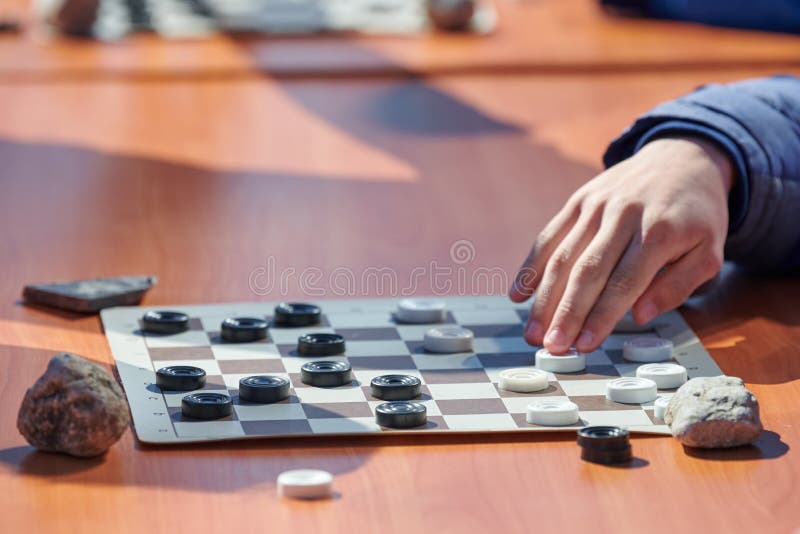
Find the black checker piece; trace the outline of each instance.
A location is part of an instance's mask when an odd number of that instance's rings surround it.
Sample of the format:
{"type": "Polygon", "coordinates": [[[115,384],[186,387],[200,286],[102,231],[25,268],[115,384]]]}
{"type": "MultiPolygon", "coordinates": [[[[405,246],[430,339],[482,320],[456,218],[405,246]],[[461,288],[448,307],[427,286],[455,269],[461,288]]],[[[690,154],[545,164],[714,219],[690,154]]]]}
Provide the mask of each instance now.
{"type": "Polygon", "coordinates": [[[382,403],[376,407],[376,421],[379,426],[394,428],[411,428],[425,425],[427,421],[427,410],[424,404],[415,402],[397,401],[382,403]]]}
{"type": "Polygon", "coordinates": [[[239,384],[239,398],[247,402],[265,404],[278,402],[289,397],[290,391],[290,382],[285,378],[276,376],[262,375],[257,376],[251,376],[240,379],[239,384]]]}
{"type": "Polygon", "coordinates": [[[298,337],[298,344],[297,351],[299,355],[306,356],[330,356],[342,354],[345,350],[345,342],[344,337],[338,334],[324,333],[312,333],[298,337]]]}
{"type": "Polygon", "coordinates": [[[418,397],[421,393],[421,380],[415,376],[405,375],[382,375],[372,379],[371,384],[371,393],[373,397],[384,400],[389,401],[410,400],[418,397]]]}
{"type": "Polygon", "coordinates": [[[274,314],[274,325],[282,327],[296,327],[311,326],[319,324],[321,317],[321,308],[315,305],[304,303],[281,303],[275,307],[274,314]]]}
{"type": "Polygon", "coordinates": [[[159,369],[156,373],[156,385],[162,390],[185,391],[190,391],[200,389],[204,387],[206,383],[206,372],[201,368],[190,366],[170,366],[159,369]]]}
{"type": "Polygon", "coordinates": [[[189,316],[182,312],[163,310],[157,311],[149,311],[144,314],[141,319],[142,327],[145,332],[161,334],[175,334],[183,332],[187,330],[189,326],[189,316]]]}
{"type": "Polygon", "coordinates": [[[351,365],[345,362],[329,361],[318,361],[304,364],[301,368],[301,381],[306,384],[317,387],[336,387],[351,384],[353,379],[351,365]]]}
{"type": "Polygon", "coordinates": [[[218,419],[232,415],[233,411],[233,405],[231,397],[224,394],[207,392],[209,393],[200,393],[190,394],[182,398],[181,409],[183,415],[190,418],[208,420],[218,419]]]}
{"type": "Polygon", "coordinates": [[[589,426],[578,430],[577,442],[581,449],[581,458],[586,461],[608,465],[629,462],[632,456],[632,450],[629,441],[629,432],[625,428],[610,426],[589,426]]]}
{"type": "Polygon", "coordinates": [[[263,319],[247,317],[239,317],[235,318],[229,318],[224,320],[221,325],[221,336],[224,341],[229,342],[238,343],[258,341],[267,337],[268,325],[267,321],[263,319]]]}

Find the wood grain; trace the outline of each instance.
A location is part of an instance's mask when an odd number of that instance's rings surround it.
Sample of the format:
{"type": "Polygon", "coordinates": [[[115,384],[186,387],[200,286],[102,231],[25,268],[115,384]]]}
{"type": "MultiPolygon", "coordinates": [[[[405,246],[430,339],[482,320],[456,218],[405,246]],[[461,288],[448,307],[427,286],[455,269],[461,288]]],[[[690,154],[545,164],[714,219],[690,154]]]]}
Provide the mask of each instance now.
{"type": "MultiPolygon", "coordinates": [[[[686,308],[685,314],[726,373],[745,377],[759,398],[767,431],[754,448],[693,454],[669,438],[634,437],[635,464],[627,469],[581,463],[573,435],[284,440],[169,448],[143,447],[130,432],[103,459],[84,461],[34,452],[15,430],[16,411],[26,387],[40,374],[52,353],[67,349],[108,365],[112,362],[98,319],[15,304],[23,283],[129,273],[158,274],[161,283],[146,297],[149,305],[281,298],[278,290],[262,297],[251,290],[249,275],[273,256],[281,269],[390,267],[403,279],[433,260],[449,264],[449,247],[456,239],[470,239],[478,255],[468,268],[497,267],[511,274],[540,228],[575,188],[599,171],[599,157],[606,142],[646,108],[704,82],[767,74],[770,70],[576,76],[437,77],[424,81],[285,81],[263,78],[240,80],[114,80],[0,84],[0,258],[4,258],[0,289],[0,511],[4,532],[213,532],[251,529],[302,532],[520,532],[537,531],[690,532],[787,532],[799,525],[800,463],[793,448],[800,447],[800,368],[798,362],[800,282],[790,279],[752,279],[730,272],[711,296],[686,308]],[[274,480],[280,470],[314,466],[334,472],[337,498],[322,502],[285,502],[276,498],[274,480]]],[[[299,285],[289,285],[287,297],[303,297],[299,285]]],[[[427,294],[433,285],[423,279],[416,290],[427,294]]]]}
{"type": "MultiPolygon", "coordinates": [[[[717,68],[769,67],[775,69],[800,65],[800,40],[799,36],[705,27],[700,25],[606,15],[593,0],[493,0],[501,17],[498,31],[489,37],[436,33],[418,36],[279,38],[217,36],[208,40],[171,42],[168,47],[157,36],[141,35],[101,48],[83,39],[56,39],[31,21],[22,37],[0,37],[0,79],[6,82],[43,79],[152,78],[176,77],[215,78],[251,77],[258,72],[280,77],[359,76],[490,73],[497,75],[512,73],[567,74],[618,71],[703,70],[717,68]]],[[[28,0],[6,0],[7,9],[26,13],[28,0]]]]}

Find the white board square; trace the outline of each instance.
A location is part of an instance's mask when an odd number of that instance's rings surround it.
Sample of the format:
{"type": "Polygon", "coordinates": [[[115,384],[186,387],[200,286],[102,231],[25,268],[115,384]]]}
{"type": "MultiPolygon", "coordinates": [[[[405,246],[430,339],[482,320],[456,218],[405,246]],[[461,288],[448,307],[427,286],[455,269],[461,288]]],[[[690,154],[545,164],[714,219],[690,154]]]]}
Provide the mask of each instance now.
{"type": "Polygon", "coordinates": [[[413,354],[412,357],[418,369],[423,370],[455,369],[470,368],[481,368],[482,366],[480,361],[474,353],[443,354],[423,353],[418,354],[413,354]]]}
{"type": "Polygon", "coordinates": [[[263,405],[251,404],[236,404],[234,406],[238,419],[242,421],[275,420],[285,420],[306,419],[305,413],[300,403],[276,403],[263,405]]]}
{"type": "Polygon", "coordinates": [[[652,422],[644,410],[614,410],[612,411],[583,411],[579,412],[580,419],[588,426],[603,425],[629,427],[639,425],[643,425],[652,426],[652,422]]]}
{"type": "Polygon", "coordinates": [[[250,344],[216,344],[211,346],[212,353],[217,360],[237,360],[260,359],[275,359],[280,358],[280,354],[275,344],[267,343],[254,343],[250,344]]]}
{"type": "Polygon", "coordinates": [[[522,323],[520,317],[515,310],[509,307],[507,308],[481,309],[479,310],[454,310],[453,315],[458,324],[463,325],[516,324],[522,323]]]}
{"type": "Polygon", "coordinates": [[[379,312],[371,314],[361,313],[331,313],[327,314],[328,321],[333,328],[343,328],[392,327],[396,325],[389,310],[383,313],[379,312]]]}
{"type": "Polygon", "coordinates": [[[329,403],[340,403],[364,401],[366,402],[366,398],[360,384],[333,388],[319,388],[309,387],[301,384],[302,387],[295,385],[295,392],[300,402],[312,404],[329,403]]]}
{"type": "Polygon", "coordinates": [[[473,348],[474,352],[479,353],[516,353],[530,351],[534,349],[524,341],[522,337],[508,337],[486,338],[479,337],[474,339],[473,348]]]}
{"type": "Polygon", "coordinates": [[[145,336],[147,346],[153,348],[175,347],[196,346],[206,346],[210,345],[210,340],[206,331],[200,330],[189,330],[181,333],[167,336],[145,336]]]}
{"type": "Polygon", "coordinates": [[[243,437],[244,432],[239,421],[204,421],[200,422],[174,422],[175,430],[178,436],[183,438],[212,439],[221,439],[243,437]]]}
{"type": "Polygon", "coordinates": [[[360,357],[358,356],[390,356],[409,355],[410,352],[405,342],[401,340],[386,340],[382,341],[346,341],[345,354],[348,356],[360,357]]]}
{"type": "Polygon", "coordinates": [[[568,396],[587,396],[606,395],[606,385],[609,380],[565,380],[563,379],[558,381],[559,384],[564,392],[568,396]]]}
{"type": "Polygon", "coordinates": [[[443,416],[446,424],[451,430],[464,431],[497,431],[514,430],[518,428],[516,423],[510,414],[483,414],[481,415],[447,415],[443,416]]]}
{"type": "Polygon", "coordinates": [[[489,398],[500,398],[499,394],[493,383],[464,383],[462,384],[428,384],[427,386],[430,391],[433,398],[440,400],[474,399],[489,398]]]}
{"type": "Polygon", "coordinates": [[[309,423],[312,429],[315,434],[343,434],[373,432],[380,432],[381,428],[377,424],[374,418],[360,417],[362,418],[331,418],[309,419],[309,423]]]}

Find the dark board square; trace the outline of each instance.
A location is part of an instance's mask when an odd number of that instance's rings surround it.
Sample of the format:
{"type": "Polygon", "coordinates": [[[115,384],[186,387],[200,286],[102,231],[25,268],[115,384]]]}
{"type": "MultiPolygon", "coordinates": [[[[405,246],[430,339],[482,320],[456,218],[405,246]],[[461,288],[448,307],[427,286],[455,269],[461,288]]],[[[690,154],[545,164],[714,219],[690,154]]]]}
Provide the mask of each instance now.
{"type": "Polygon", "coordinates": [[[214,355],[210,347],[204,346],[191,346],[189,347],[170,347],[148,348],[149,355],[152,361],[195,360],[207,360],[214,359],[214,355]]]}
{"type": "Polygon", "coordinates": [[[219,375],[207,375],[206,380],[206,385],[200,390],[205,391],[219,391],[223,392],[228,389],[225,384],[223,376],[219,375]]]}
{"type": "Polygon", "coordinates": [[[320,327],[318,328],[330,327],[330,323],[325,313],[321,314],[319,322],[315,324],[310,325],[306,325],[298,327],[286,326],[278,326],[274,325],[274,316],[270,315],[265,317],[271,328],[278,328],[290,330],[294,328],[300,329],[320,327]]]}
{"type": "Polygon", "coordinates": [[[642,409],[640,405],[619,403],[608,400],[604,395],[593,395],[591,396],[570,396],[568,399],[578,405],[579,411],[599,411],[622,410],[640,410],[642,409]]]}
{"type": "Polygon", "coordinates": [[[170,417],[173,422],[193,423],[196,422],[223,421],[234,421],[238,420],[235,409],[232,415],[221,418],[209,420],[203,419],[199,419],[191,418],[183,416],[182,412],[180,407],[169,407],[168,410],[170,417]]]}
{"type": "Polygon", "coordinates": [[[410,356],[370,356],[366,357],[348,357],[348,360],[354,370],[382,369],[401,370],[408,370],[416,368],[414,361],[410,356]]]}
{"type": "Polygon", "coordinates": [[[470,383],[484,383],[489,382],[489,378],[483,369],[474,369],[468,368],[466,369],[453,369],[435,370],[421,371],[421,375],[426,383],[431,384],[470,383]]]}
{"type": "Polygon", "coordinates": [[[585,370],[577,373],[554,373],[557,379],[566,381],[573,380],[597,380],[617,378],[620,377],[619,372],[615,366],[611,365],[598,365],[594,366],[587,366],[585,370]]]}
{"type": "Polygon", "coordinates": [[[500,389],[495,383],[495,388],[497,389],[500,396],[504,398],[510,398],[529,397],[532,399],[537,397],[558,396],[566,396],[560,385],[556,382],[550,382],[547,388],[536,392],[522,393],[500,389]]]}
{"type": "Polygon", "coordinates": [[[346,341],[370,341],[397,340],[401,339],[399,334],[395,328],[389,327],[382,328],[339,328],[335,330],[336,333],[343,336],[346,341]]]}
{"type": "Polygon", "coordinates": [[[285,368],[281,359],[245,359],[243,360],[218,360],[218,364],[223,374],[256,374],[285,373],[285,368]]]}
{"type": "MultiPolygon", "coordinates": [[[[420,390],[420,395],[412,400],[419,401],[424,401],[433,400],[429,389],[426,385],[422,384],[420,390]]],[[[383,400],[372,396],[371,389],[370,385],[361,386],[366,398],[373,401],[378,401],[383,400]]]]}
{"type": "Polygon", "coordinates": [[[255,344],[265,344],[272,343],[271,337],[268,332],[266,337],[262,339],[255,341],[249,341],[246,343],[233,343],[225,341],[221,336],[219,331],[208,331],[207,333],[209,340],[212,345],[228,344],[233,345],[248,344],[246,345],[255,344]]]}
{"type": "Polygon", "coordinates": [[[341,403],[303,403],[302,407],[308,419],[350,418],[357,417],[370,417],[373,415],[368,404],[364,402],[345,402],[341,403]]]}
{"type": "Polygon", "coordinates": [[[609,349],[604,351],[610,360],[615,364],[630,363],[625,360],[622,355],[623,351],[620,349],[609,349]]]}
{"type": "Polygon", "coordinates": [[[508,413],[506,406],[500,399],[458,399],[456,400],[436,400],[437,404],[440,410],[443,415],[463,415],[508,413]]]}
{"type": "Polygon", "coordinates": [[[486,353],[476,354],[479,360],[484,368],[528,367],[534,365],[535,356],[533,352],[524,352],[522,353],[486,353]]]}
{"type": "Polygon", "coordinates": [[[522,310],[518,309],[516,312],[520,318],[521,323],[527,323],[530,314],[530,310],[526,309],[522,310]]]}
{"type": "Polygon", "coordinates": [[[655,416],[654,410],[646,410],[646,414],[653,424],[658,425],[664,425],[666,424],[664,420],[655,416]]]}
{"type": "Polygon", "coordinates": [[[312,434],[312,430],[307,420],[302,419],[296,420],[274,420],[252,421],[243,421],[240,423],[246,436],[268,436],[289,435],[312,434]]]}
{"type": "Polygon", "coordinates": [[[299,356],[297,349],[297,342],[292,344],[277,344],[276,347],[278,351],[281,356],[299,356]]]}
{"type": "Polygon", "coordinates": [[[523,336],[523,324],[491,324],[489,325],[462,325],[463,327],[472,331],[475,337],[514,337],[518,338],[523,336]]]}
{"type": "MultiPolygon", "coordinates": [[[[527,422],[525,413],[515,413],[510,415],[511,416],[519,428],[548,428],[547,426],[531,424],[527,422]]],[[[586,425],[585,421],[579,419],[577,423],[570,425],[565,425],[566,428],[580,428],[586,425]]]]}
{"type": "Polygon", "coordinates": [[[424,341],[417,341],[413,340],[411,341],[407,341],[405,342],[408,349],[411,354],[427,354],[424,348],[424,341]]]}

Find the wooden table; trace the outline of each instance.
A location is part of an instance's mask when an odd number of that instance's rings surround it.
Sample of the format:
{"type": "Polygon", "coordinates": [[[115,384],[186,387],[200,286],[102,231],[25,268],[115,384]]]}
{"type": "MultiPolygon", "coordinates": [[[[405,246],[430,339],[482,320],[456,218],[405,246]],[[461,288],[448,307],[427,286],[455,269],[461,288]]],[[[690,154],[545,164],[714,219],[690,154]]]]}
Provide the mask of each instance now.
{"type": "MultiPolygon", "coordinates": [[[[103,76],[98,65],[91,79],[59,75],[59,62],[36,78],[0,79],[0,258],[0,403],[0,514],[3,532],[211,532],[253,529],[280,532],[433,532],[624,531],[787,532],[800,525],[800,462],[792,449],[800,446],[799,282],[795,279],[751,279],[729,271],[715,293],[683,311],[725,373],[743,377],[760,400],[766,431],[754,448],[700,453],[685,450],[670,437],[633,437],[636,460],[629,469],[581,463],[573,435],[282,440],[160,448],[141,445],[130,431],[104,458],[86,461],[34,452],[15,430],[16,411],[26,387],[40,375],[53,352],[72,351],[109,366],[112,359],[98,319],[23,306],[17,301],[24,282],[152,272],[161,278],[146,304],[175,304],[280,298],[252,294],[248,275],[274,256],[279,268],[393,267],[403,280],[417,265],[447,261],[451,242],[469,238],[478,253],[470,268],[497,266],[512,273],[536,233],[574,189],[598,171],[602,149],[637,113],[708,80],[724,81],[772,73],[774,65],[639,72],[617,72],[434,76],[418,79],[289,79],[264,75],[257,69],[247,76],[103,76]],[[337,498],[321,502],[290,502],[277,499],[273,480],[281,470],[315,466],[335,473],[337,498]]],[[[302,298],[299,287],[288,287],[287,298],[302,298]]],[[[144,73],[154,64],[151,57],[136,65],[144,73]]],[[[780,70],[800,72],[789,63],[780,70]]]]}

